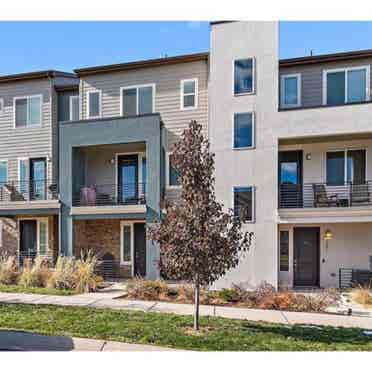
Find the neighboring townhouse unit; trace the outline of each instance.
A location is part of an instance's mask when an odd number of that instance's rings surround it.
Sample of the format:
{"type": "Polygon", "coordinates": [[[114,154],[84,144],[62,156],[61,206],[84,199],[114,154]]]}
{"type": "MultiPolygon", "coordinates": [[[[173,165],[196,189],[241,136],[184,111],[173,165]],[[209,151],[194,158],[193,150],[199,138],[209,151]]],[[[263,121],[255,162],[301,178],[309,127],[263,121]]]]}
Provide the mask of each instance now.
{"type": "Polygon", "coordinates": [[[352,279],[364,278],[372,272],[372,153],[371,50],[279,60],[278,22],[216,22],[211,24],[210,52],[135,62],[78,69],[74,74],[51,71],[0,77],[0,206],[2,250],[16,253],[21,259],[39,254],[54,258],[59,254],[79,257],[84,251],[93,250],[102,260],[101,273],[108,277],[128,277],[137,275],[159,278],[159,248],[146,238],[146,228],[160,219],[164,198],[177,199],[180,191],[176,172],[171,163],[173,146],[192,119],[202,124],[216,158],[216,194],[219,201],[243,219],[243,230],[254,232],[254,242],[249,252],[241,256],[240,265],[216,283],[217,288],[243,282],[253,286],[266,281],[277,287],[334,287],[349,285],[352,279]]]}
{"type": "Polygon", "coordinates": [[[66,88],[75,84],[76,89],[78,81],[74,74],[55,71],[36,72],[5,76],[0,76],[0,219],[0,242],[2,251],[19,255],[20,260],[40,254],[53,258],[58,255],[58,218],[59,214],[58,183],[58,90],[66,88]]]}
{"type": "Polygon", "coordinates": [[[244,228],[255,232],[255,244],[237,268],[216,284],[224,287],[234,282],[247,282],[254,285],[266,281],[276,286],[334,287],[348,285],[351,279],[371,274],[372,266],[372,169],[372,133],[371,76],[372,50],[280,60],[278,56],[278,22],[224,22],[211,25],[209,103],[209,132],[212,149],[216,154],[216,190],[218,198],[246,220],[244,228]]]}

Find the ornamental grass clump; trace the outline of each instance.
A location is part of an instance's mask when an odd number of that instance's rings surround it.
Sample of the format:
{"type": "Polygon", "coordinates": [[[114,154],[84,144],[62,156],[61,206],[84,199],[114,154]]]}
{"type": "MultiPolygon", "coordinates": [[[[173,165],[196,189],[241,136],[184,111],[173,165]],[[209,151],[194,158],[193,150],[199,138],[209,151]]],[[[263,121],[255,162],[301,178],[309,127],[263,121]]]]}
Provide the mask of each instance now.
{"type": "Polygon", "coordinates": [[[46,287],[48,282],[52,276],[52,272],[49,267],[49,264],[47,260],[41,256],[36,256],[34,263],[30,259],[26,259],[23,264],[22,272],[21,273],[18,284],[22,286],[27,288],[32,287],[46,287]]]}
{"type": "Polygon", "coordinates": [[[47,285],[49,288],[64,289],[74,289],[75,277],[74,275],[76,266],[75,258],[71,257],[65,257],[59,256],[55,268],[53,271],[51,276],[48,281],[47,285]]]}
{"type": "Polygon", "coordinates": [[[74,289],[79,293],[83,292],[87,292],[96,291],[98,287],[103,281],[102,277],[95,274],[96,269],[98,264],[98,259],[93,253],[89,252],[85,256],[75,262],[74,281],[74,289]]]}
{"type": "Polygon", "coordinates": [[[8,257],[1,257],[0,260],[0,284],[7,285],[12,285],[17,284],[19,276],[19,269],[17,260],[15,256],[10,256],[8,257]]]}

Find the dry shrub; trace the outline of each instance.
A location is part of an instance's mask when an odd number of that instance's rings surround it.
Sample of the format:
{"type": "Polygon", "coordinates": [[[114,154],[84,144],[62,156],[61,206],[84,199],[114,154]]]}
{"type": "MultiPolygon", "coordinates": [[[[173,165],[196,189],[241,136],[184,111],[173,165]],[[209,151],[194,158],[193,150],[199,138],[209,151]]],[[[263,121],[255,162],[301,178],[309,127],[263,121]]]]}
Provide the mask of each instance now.
{"type": "Polygon", "coordinates": [[[52,274],[51,270],[50,270],[48,262],[44,257],[38,256],[33,264],[31,259],[25,260],[23,266],[21,274],[19,280],[19,284],[25,287],[46,287],[49,280],[52,274]]]}
{"type": "Polygon", "coordinates": [[[64,289],[74,289],[75,275],[74,277],[76,263],[74,257],[65,257],[59,256],[55,268],[52,273],[48,281],[47,285],[49,288],[64,289]]]}
{"type": "MultiPolygon", "coordinates": [[[[194,301],[194,290],[193,286],[184,283],[180,285],[177,289],[178,294],[177,297],[177,302],[188,303],[193,303],[194,301]]],[[[204,304],[203,297],[203,290],[201,290],[200,293],[200,302],[204,304]]]]}
{"type": "Polygon", "coordinates": [[[364,305],[372,305],[372,296],[370,292],[370,288],[368,287],[359,286],[358,288],[354,288],[351,293],[351,297],[358,303],[364,305]]]}
{"type": "Polygon", "coordinates": [[[88,292],[95,291],[102,282],[103,278],[95,274],[95,270],[98,264],[98,260],[96,256],[92,252],[88,252],[86,256],[75,262],[75,268],[73,276],[74,288],[78,293],[84,292],[88,292]]]}
{"type": "Polygon", "coordinates": [[[0,284],[9,285],[13,285],[17,283],[18,282],[19,274],[19,269],[16,257],[14,256],[11,256],[7,257],[2,257],[0,260],[0,284]]]}
{"type": "Polygon", "coordinates": [[[163,297],[168,293],[169,287],[164,281],[160,280],[155,280],[155,281],[143,279],[143,278],[136,277],[128,281],[126,289],[127,289],[128,297],[137,299],[142,300],[159,300],[160,293],[163,297]]]}

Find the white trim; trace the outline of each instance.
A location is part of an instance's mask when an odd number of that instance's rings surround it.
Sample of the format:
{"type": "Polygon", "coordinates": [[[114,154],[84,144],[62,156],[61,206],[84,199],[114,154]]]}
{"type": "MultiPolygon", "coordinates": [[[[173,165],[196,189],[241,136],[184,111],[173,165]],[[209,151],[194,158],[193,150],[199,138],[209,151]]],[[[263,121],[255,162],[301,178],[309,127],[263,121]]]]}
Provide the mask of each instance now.
{"type": "Polygon", "coordinates": [[[180,110],[194,110],[198,108],[198,78],[192,78],[190,79],[184,79],[180,81],[180,110]],[[184,84],[188,82],[194,82],[195,88],[194,93],[184,93],[184,84]],[[194,104],[195,105],[191,106],[184,107],[184,97],[186,96],[194,96],[194,104]]]}
{"type": "Polygon", "coordinates": [[[255,117],[255,112],[251,111],[246,111],[248,112],[234,112],[232,115],[232,149],[235,150],[239,151],[244,150],[248,150],[255,149],[255,124],[256,126],[255,117]],[[252,144],[251,146],[239,147],[235,147],[235,115],[239,115],[240,114],[251,114],[252,120],[252,144]]]}
{"type": "Polygon", "coordinates": [[[43,118],[43,113],[42,109],[43,101],[43,95],[41,94],[36,94],[38,95],[21,96],[13,97],[13,128],[16,129],[21,129],[28,128],[26,129],[33,128],[38,128],[42,126],[43,118]],[[16,100],[26,99],[27,101],[27,121],[25,126],[16,126],[16,100]],[[33,98],[40,98],[40,122],[37,124],[29,124],[29,100],[33,98]]]}
{"type": "Polygon", "coordinates": [[[4,111],[4,99],[2,98],[0,98],[0,113],[1,115],[4,111]]]}
{"type": "Polygon", "coordinates": [[[133,266],[134,258],[134,222],[124,221],[120,221],[120,264],[123,265],[131,265],[132,276],[133,276],[134,270],[134,264],[133,266]],[[131,235],[130,240],[131,248],[130,246],[131,254],[131,260],[129,261],[124,261],[123,253],[124,249],[124,226],[129,226],[130,228],[130,233],[131,235]]]}
{"type": "Polygon", "coordinates": [[[79,95],[72,95],[70,96],[69,97],[69,120],[72,121],[74,120],[72,118],[73,114],[72,105],[72,101],[77,99],[78,101],[79,113],[78,117],[79,116],[76,120],[79,120],[80,114],[80,100],[79,95]]]}
{"type": "Polygon", "coordinates": [[[29,159],[31,158],[25,157],[21,157],[17,158],[17,168],[18,166],[17,175],[17,181],[19,182],[21,181],[20,168],[20,162],[24,160],[26,160],[27,161],[26,166],[27,167],[26,174],[27,180],[25,181],[29,180],[30,174],[30,164],[29,159]]]}
{"type": "Polygon", "coordinates": [[[252,196],[252,219],[250,220],[242,221],[242,224],[250,224],[255,223],[255,187],[252,185],[236,185],[232,186],[232,209],[234,214],[235,208],[234,201],[235,189],[238,188],[251,188],[252,196]]]}
{"type": "Polygon", "coordinates": [[[6,164],[7,169],[6,176],[6,184],[9,180],[9,162],[7,158],[0,158],[0,163],[5,162],[6,164]]]}
{"type": "Polygon", "coordinates": [[[140,88],[151,87],[152,89],[152,113],[156,112],[155,111],[155,104],[156,88],[156,84],[154,83],[150,83],[148,84],[134,85],[130,86],[126,86],[120,87],[120,116],[124,116],[123,109],[123,91],[126,90],[132,89],[136,89],[136,115],[139,115],[139,100],[138,89],[140,88]]]}
{"type": "Polygon", "coordinates": [[[102,91],[97,89],[93,89],[95,90],[91,90],[86,93],[87,95],[87,119],[92,119],[101,118],[102,116],[102,91]],[[99,95],[99,114],[95,116],[90,116],[90,95],[96,93],[100,94],[99,95]]]}
{"type": "Polygon", "coordinates": [[[170,185],[170,179],[169,175],[170,167],[170,154],[171,156],[172,152],[166,152],[166,165],[165,169],[166,173],[166,188],[169,189],[180,189],[181,187],[181,185],[170,185]]]}
{"type": "Polygon", "coordinates": [[[348,151],[359,150],[364,150],[365,152],[365,178],[367,182],[368,177],[367,173],[368,171],[368,167],[367,163],[368,159],[368,148],[364,147],[358,147],[360,146],[356,147],[350,147],[334,148],[326,150],[325,149],[324,156],[324,176],[323,183],[327,183],[327,153],[334,152],[343,152],[344,154],[344,185],[347,185],[348,181],[347,180],[347,153],[348,151]]]}
{"type": "Polygon", "coordinates": [[[322,91],[323,95],[323,100],[322,98],[323,105],[327,105],[327,77],[328,73],[343,72],[345,72],[345,89],[344,104],[348,103],[348,77],[347,75],[349,71],[365,69],[366,71],[366,99],[360,102],[369,101],[370,99],[370,66],[368,65],[364,65],[362,66],[356,66],[340,68],[323,70],[323,80],[322,78],[323,87],[322,91]]]}
{"type": "Polygon", "coordinates": [[[297,73],[295,74],[287,74],[281,75],[281,90],[280,88],[281,94],[280,101],[282,109],[283,108],[300,107],[302,103],[302,84],[301,73],[297,73]],[[297,103],[295,104],[286,104],[285,101],[285,80],[288,78],[295,78],[293,77],[297,78],[297,103]]]}
{"type": "Polygon", "coordinates": [[[252,95],[256,94],[256,62],[255,57],[251,57],[247,56],[249,57],[234,58],[232,62],[232,95],[236,97],[246,95],[252,95]],[[249,59],[253,60],[252,61],[252,91],[250,92],[235,93],[235,62],[238,61],[243,60],[247,60],[249,59]]]}

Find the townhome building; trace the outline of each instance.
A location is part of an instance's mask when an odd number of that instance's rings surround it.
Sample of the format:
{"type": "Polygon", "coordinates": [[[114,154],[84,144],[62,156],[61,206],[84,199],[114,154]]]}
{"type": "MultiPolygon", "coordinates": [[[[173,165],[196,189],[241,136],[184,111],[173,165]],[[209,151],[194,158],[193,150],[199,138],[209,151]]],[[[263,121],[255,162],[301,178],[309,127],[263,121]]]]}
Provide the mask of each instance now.
{"type": "Polygon", "coordinates": [[[227,287],[240,282],[254,287],[264,281],[278,287],[341,287],[372,273],[372,161],[371,50],[285,59],[279,59],[279,22],[212,22],[210,26],[210,52],[111,65],[82,68],[70,73],[50,71],[0,77],[0,186],[1,250],[15,253],[21,259],[43,255],[55,260],[58,255],[77,256],[90,249],[100,257],[102,276],[124,278],[138,275],[153,279],[159,277],[159,248],[146,237],[146,228],[160,220],[164,199],[177,200],[180,192],[176,171],[171,162],[173,146],[192,119],[201,123],[215,153],[216,194],[219,201],[243,220],[243,230],[255,232],[251,250],[242,255],[239,266],[217,282],[214,287],[227,287]]]}

